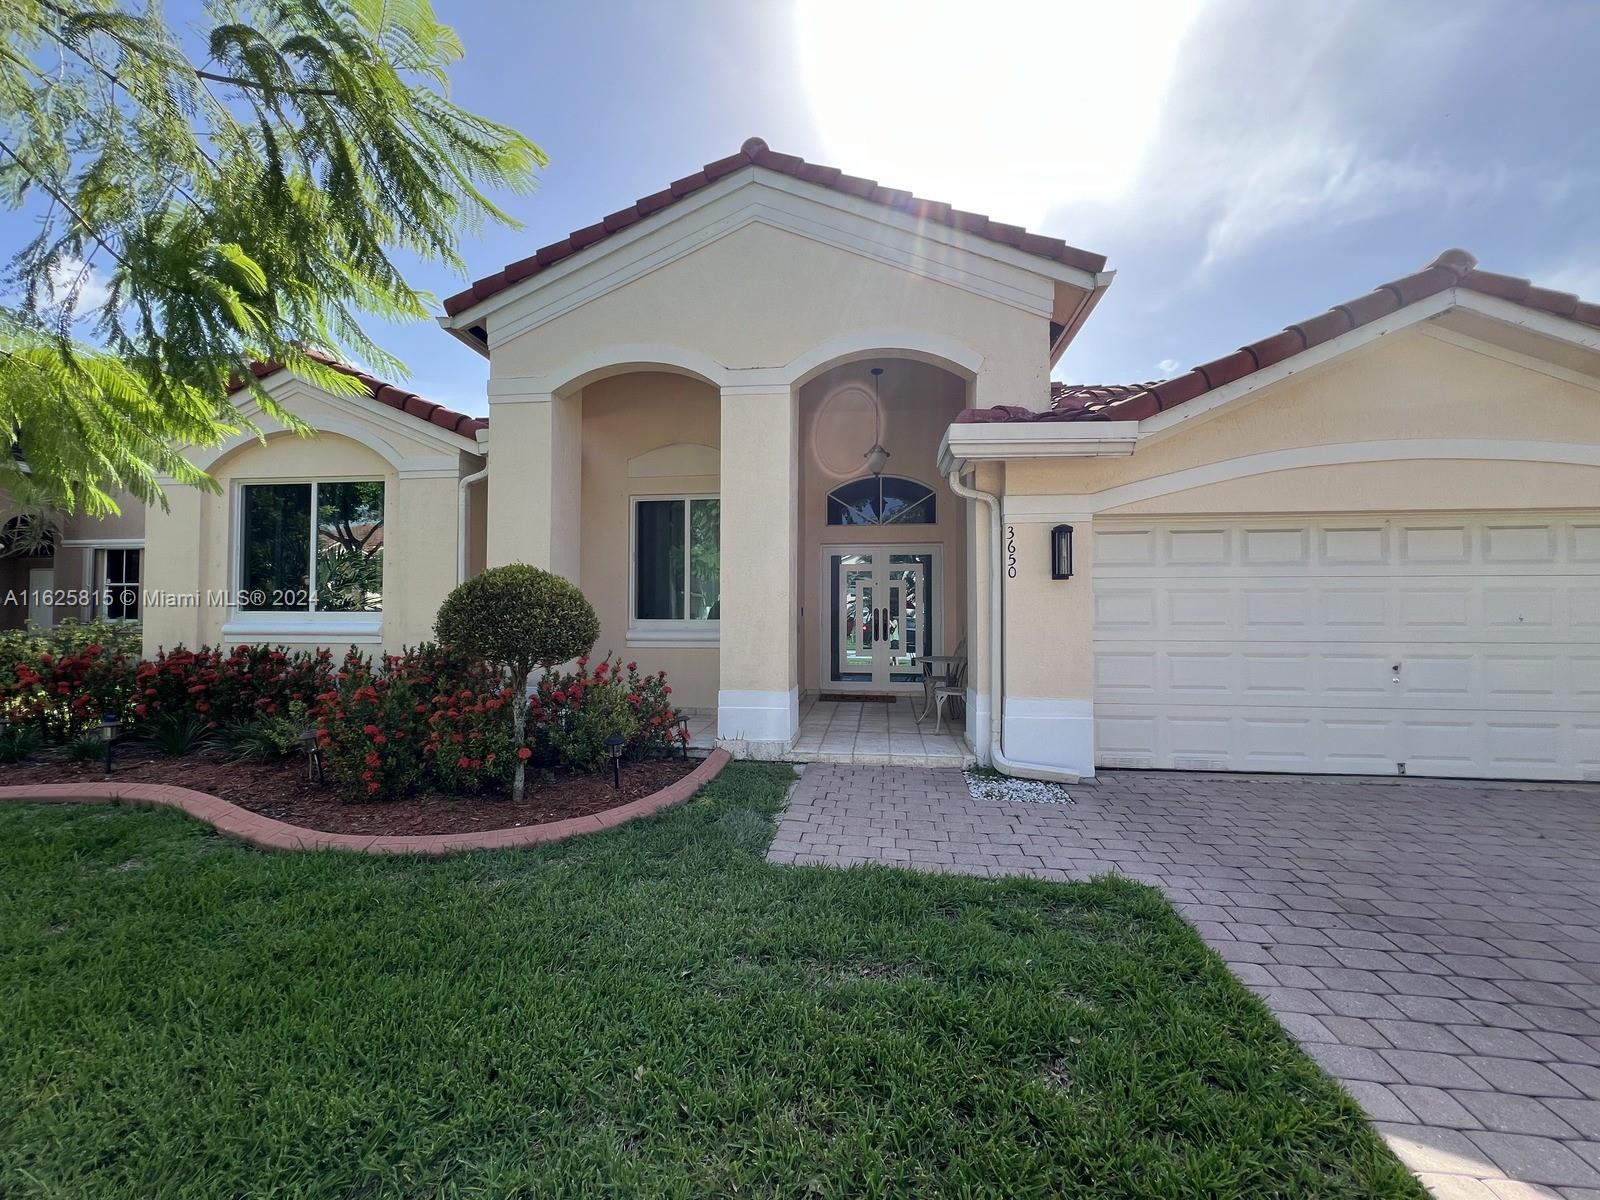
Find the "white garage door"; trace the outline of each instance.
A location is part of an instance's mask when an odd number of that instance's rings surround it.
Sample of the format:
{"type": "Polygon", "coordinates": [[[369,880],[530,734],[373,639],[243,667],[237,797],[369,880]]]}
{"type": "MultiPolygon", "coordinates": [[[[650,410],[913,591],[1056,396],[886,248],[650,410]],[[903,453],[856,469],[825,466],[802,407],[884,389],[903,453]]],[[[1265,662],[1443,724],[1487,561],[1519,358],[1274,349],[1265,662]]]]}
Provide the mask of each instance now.
{"type": "Polygon", "coordinates": [[[1202,521],[1103,520],[1095,522],[1096,694],[1097,761],[1104,766],[1600,780],[1600,513],[1579,515],[1496,514],[1202,521]]]}

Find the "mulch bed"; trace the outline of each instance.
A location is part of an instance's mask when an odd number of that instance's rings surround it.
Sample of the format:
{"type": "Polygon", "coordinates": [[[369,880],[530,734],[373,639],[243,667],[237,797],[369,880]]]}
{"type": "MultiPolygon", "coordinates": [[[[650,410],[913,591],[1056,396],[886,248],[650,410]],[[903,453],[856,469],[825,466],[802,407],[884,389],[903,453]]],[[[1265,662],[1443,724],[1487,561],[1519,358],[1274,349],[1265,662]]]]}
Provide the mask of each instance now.
{"type": "MultiPolygon", "coordinates": [[[[613,789],[609,770],[596,776],[559,773],[548,779],[530,772],[524,797],[519,804],[494,796],[455,797],[425,792],[401,801],[344,802],[331,784],[325,787],[307,782],[304,760],[265,764],[233,761],[216,754],[198,753],[178,758],[163,756],[137,746],[119,750],[112,781],[169,784],[207,793],[264,816],[309,829],[339,833],[390,835],[459,833],[521,827],[598,813],[647,796],[681,779],[700,764],[697,760],[667,759],[623,763],[620,791],[613,789]]],[[[103,780],[100,762],[32,761],[0,768],[0,785],[103,780]]]]}

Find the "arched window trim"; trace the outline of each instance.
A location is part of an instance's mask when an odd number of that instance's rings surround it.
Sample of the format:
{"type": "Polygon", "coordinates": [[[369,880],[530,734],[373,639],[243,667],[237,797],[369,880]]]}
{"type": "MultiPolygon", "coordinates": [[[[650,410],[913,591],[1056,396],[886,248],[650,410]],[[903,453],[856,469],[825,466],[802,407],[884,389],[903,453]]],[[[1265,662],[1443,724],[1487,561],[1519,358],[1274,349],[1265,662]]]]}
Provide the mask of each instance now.
{"type": "Polygon", "coordinates": [[[826,496],[828,526],[920,525],[937,523],[935,490],[917,479],[894,475],[873,476],[869,474],[836,485],[826,496]],[[902,484],[915,497],[903,503],[891,513],[886,512],[884,487],[886,483],[902,484]],[[865,510],[862,501],[852,501],[839,495],[851,489],[858,489],[863,484],[874,484],[876,508],[871,511],[865,510]],[[857,514],[859,519],[839,519],[841,512],[857,514]]]}

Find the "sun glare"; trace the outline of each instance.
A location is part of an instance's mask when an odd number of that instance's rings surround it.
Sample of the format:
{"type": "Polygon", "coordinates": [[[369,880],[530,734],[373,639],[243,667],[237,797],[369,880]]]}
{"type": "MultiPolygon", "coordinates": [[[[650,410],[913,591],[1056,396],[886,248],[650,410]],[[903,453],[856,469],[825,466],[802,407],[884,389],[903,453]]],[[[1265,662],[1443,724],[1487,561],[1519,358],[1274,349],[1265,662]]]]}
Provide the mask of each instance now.
{"type": "Polygon", "coordinates": [[[1038,224],[1049,208],[1075,200],[1112,200],[1127,186],[1156,130],[1180,45],[1198,10],[1196,0],[1109,0],[1099,3],[999,0],[977,5],[936,0],[797,0],[797,39],[807,99],[832,164],[1017,224],[1038,224]]]}

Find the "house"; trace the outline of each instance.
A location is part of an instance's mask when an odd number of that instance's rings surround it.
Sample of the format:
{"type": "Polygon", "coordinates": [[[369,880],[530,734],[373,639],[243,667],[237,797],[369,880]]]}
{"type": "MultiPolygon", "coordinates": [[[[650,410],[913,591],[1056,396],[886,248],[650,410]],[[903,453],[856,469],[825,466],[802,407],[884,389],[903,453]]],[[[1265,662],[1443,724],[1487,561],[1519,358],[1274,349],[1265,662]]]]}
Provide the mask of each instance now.
{"type": "Polygon", "coordinates": [[[733,154],[477,282],[445,303],[444,329],[490,362],[487,422],[450,412],[367,376],[368,398],[337,398],[265,368],[265,384],[322,436],[240,439],[196,457],[224,486],[219,496],[172,488],[171,510],[145,516],[142,615],[147,645],[254,640],[395,647],[427,637],[435,607],[456,580],[486,564],[529,561],[578,581],[602,617],[601,646],[668,672],[680,703],[715,712],[718,739],[748,756],[788,755],[806,693],[920,693],[921,658],[966,647],[967,738],[978,758],[1036,774],[1088,776],[1099,766],[1600,780],[1600,306],[1481,269],[1461,250],[1167,381],[1111,386],[1052,385],[1052,370],[1113,280],[1100,255],[773,151],[754,138],[733,154]],[[385,534],[363,551],[340,528],[385,534]]]}

